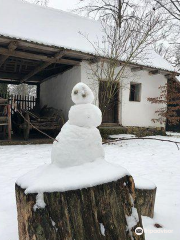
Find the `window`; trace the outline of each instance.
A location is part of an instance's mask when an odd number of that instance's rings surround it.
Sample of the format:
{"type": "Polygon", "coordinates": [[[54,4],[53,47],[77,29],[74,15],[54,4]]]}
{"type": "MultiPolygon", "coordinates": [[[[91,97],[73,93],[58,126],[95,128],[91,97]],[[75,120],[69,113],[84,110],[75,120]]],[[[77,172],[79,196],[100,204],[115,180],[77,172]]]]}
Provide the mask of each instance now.
{"type": "Polygon", "coordinates": [[[129,101],[133,101],[140,102],[141,100],[141,83],[130,83],[130,92],[129,101]]]}

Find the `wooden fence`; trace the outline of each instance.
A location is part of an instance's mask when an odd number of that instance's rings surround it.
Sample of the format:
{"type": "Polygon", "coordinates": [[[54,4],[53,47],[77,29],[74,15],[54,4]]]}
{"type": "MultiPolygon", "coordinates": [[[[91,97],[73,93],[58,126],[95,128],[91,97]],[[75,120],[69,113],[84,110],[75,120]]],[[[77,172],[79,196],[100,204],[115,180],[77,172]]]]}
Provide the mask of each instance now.
{"type": "Polygon", "coordinates": [[[27,96],[17,95],[1,94],[0,92],[0,97],[5,98],[3,99],[8,99],[8,101],[11,106],[11,113],[15,112],[14,111],[14,102],[18,108],[18,109],[29,110],[33,109],[36,106],[37,100],[38,99],[33,96],[27,96]]]}

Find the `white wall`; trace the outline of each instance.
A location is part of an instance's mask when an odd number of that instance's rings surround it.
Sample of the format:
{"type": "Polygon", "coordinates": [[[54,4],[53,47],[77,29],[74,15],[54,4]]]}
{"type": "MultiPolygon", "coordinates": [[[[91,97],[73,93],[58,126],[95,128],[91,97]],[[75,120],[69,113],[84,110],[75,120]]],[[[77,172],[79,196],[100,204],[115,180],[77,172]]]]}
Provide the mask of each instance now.
{"type": "MultiPolygon", "coordinates": [[[[125,126],[153,127],[165,127],[159,123],[153,123],[151,119],[158,117],[154,112],[162,106],[156,104],[152,104],[146,100],[149,97],[158,97],[160,94],[160,90],[158,89],[160,85],[165,85],[167,81],[165,77],[161,74],[153,75],[149,75],[148,71],[140,71],[133,73],[128,69],[125,75],[122,85],[122,89],[120,93],[120,97],[121,101],[119,108],[119,123],[125,126]],[[141,98],[141,102],[130,102],[129,99],[130,86],[130,82],[142,83],[141,98]]],[[[64,73],[51,78],[47,81],[41,84],[41,106],[48,104],[48,106],[63,110],[65,120],[69,119],[68,118],[68,112],[73,103],[71,100],[71,91],[75,84],[81,81],[88,85],[93,91],[95,95],[95,99],[94,103],[98,106],[98,82],[93,80],[93,79],[89,65],[85,62],[82,62],[80,66],[75,67],[64,73]]]]}
{"type": "Polygon", "coordinates": [[[40,101],[41,107],[42,107],[47,104],[49,108],[50,107],[53,107],[57,109],[61,109],[63,112],[63,116],[64,114],[65,122],[68,118],[68,112],[73,103],[71,99],[71,92],[75,84],[81,81],[81,66],[77,66],[63,73],[56,76],[50,78],[46,81],[41,84],[40,97],[40,101]]]}
{"type": "Polygon", "coordinates": [[[163,107],[163,105],[155,104],[151,104],[148,100],[147,102],[147,98],[152,97],[156,97],[160,96],[160,93],[159,86],[164,85],[166,84],[167,80],[162,74],[153,75],[149,75],[148,71],[140,71],[131,76],[127,77],[124,81],[126,84],[124,88],[122,90],[122,114],[121,112],[122,118],[122,125],[125,126],[130,126],[151,127],[164,127],[164,123],[162,126],[160,123],[153,123],[152,120],[154,118],[158,118],[157,114],[154,112],[157,110],[161,107],[163,107]],[[130,86],[130,82],[134,82],[141,83],[141,101],[139,102],[135,102],[129,101],[130,86]]]}
{"type": "MultiPolygon", "coordinates": [[[[165,77],[161,74],[153,75],[149,75],[148,71],[140,71],[132,73],[130,69],[127,69],[125,76],[122,83],[122,88],[120,92],[120,96],[119,113],[119,123],[125,126],[153,127],[164,127],[164,123],[162,126],[160,123],[153,123],[152,120],[154,118],[158,118],[154,111],[159,109],[162,105],[154,104],[149,103],[146,98],[153,97],[158,97],[160,94],[160,90],[158,89],[160,85],[165,85],[167,81],[165,77]],[[130,86],[130,82],[142,83],[141,96],[141,102],[130,102],[129,100],[130,86]]],[[[95,104],[98,106],[98,84],[94,82],[92,78],[90,69],[86,63],[82,63],[81,66],[82,67],[81,72],[81,76],[82,82],[86,83],[90,87],[91,87],[96,96],[95,104]]],[[[120,68],[117,68],[117,72],[118,70],[120,68]]]]}
{"type": "Polygon", "coordinates": [[[86,84],[91,88],[93,92],[95,97],[94,102],[94,104],[98,106],[99,105],[98,98],[99,88],[98,81],[97,81],[93,79],[91,67],[90,67],[85,61],[81,63],[81,81],[86,84]]]}

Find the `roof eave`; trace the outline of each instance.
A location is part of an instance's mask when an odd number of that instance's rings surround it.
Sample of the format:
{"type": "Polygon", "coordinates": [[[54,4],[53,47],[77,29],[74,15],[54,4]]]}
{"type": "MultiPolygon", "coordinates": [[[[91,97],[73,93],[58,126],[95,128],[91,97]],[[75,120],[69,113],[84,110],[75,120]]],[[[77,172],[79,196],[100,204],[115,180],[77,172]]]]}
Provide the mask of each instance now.
{"type": "MultiPolygon", "coordinates": [[[[8,41],[12,41],[14,40],[19,41],[23,43],[26,43],[34,45],[41,47],[44,46],[45,48],[60,50],[65,50],[71,52],[78,53],[76,54],[81,54],[89,60],[97,57],[100,59],[108,60],[108,58],[106,57],[98,56],[98,55],[73,49],[63,47],[50,44],[46,44],[42,42],[38,42],[31,40],[18,38],[14,37],[6,36],[2,34],[0,34],[0,40],[3,39],[10,40],[8,41]]],[[[121,65],[122,64],[126,64],[129,66],[136,66],[140,67],[145,70],[151,70],[155,69],[159,70],[164,73],[167,74],[173,74],[175,78],[175,76],[179,76],[180,74],[179,72],[175,71],[171,71],[167,69],[164,69],[156,67],[145,65],[140,64],[131,62],[128,63],[124,61],[119,61],[121,65]]]]}

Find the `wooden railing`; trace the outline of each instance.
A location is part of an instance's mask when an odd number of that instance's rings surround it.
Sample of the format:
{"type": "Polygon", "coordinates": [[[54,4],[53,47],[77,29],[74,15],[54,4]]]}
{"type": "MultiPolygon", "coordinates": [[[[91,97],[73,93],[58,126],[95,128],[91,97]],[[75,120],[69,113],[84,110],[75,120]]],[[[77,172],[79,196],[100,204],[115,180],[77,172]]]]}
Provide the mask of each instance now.
{"type": "Polygon", "coordinates": [[[19,109],[28,110],[28,111],[32,109],[36,106],[37,100],[38,99],[33,96],[27,96],[17,95],[1,94],[0,92],[0,97],[5,98],[3,99],[8,99],[8,101],[11,107],[11,111],[13,114],[14,110],[14,102],[18,108],[19,109]]]}

